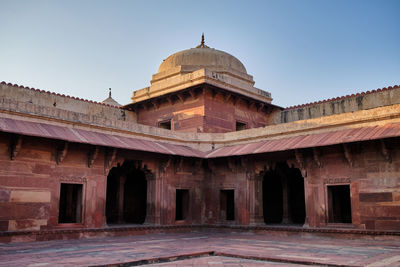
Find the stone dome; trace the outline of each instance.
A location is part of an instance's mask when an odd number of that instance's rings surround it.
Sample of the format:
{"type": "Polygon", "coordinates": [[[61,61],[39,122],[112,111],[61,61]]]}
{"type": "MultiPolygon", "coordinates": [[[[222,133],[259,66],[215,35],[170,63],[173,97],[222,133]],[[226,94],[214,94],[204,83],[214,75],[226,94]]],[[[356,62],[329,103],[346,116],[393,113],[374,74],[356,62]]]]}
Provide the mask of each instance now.
{"type": "Polygon", "coordinates": [[[208,68],[212,69],[221,68],[229,68],[239,72],[247,74],[247,72],[244,66],[238,59],[231,55],[225,52],[211,48],[205,45],[204,44],[204,36],[200,45],[195,48],[184,50],[173,54],[163,61],[158,69],[158,73],[164,72],[179,66],[183,66],[192,67],[195,69],[208,68]]]}
{"type": "Polygon", "coordinates": [[[111,88],[109,88],[109,97],[102,101],[101,103],[110,105],[119,107],[122,105],[120,104],[112,98],[111,93],[111,88]]]}

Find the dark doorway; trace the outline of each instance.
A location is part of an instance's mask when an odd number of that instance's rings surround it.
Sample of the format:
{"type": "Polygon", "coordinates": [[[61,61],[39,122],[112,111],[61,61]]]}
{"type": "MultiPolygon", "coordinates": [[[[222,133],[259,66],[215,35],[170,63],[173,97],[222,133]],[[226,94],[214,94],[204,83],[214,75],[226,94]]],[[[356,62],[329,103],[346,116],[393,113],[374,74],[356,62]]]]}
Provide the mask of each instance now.
{"type": "Polygon", "coordinates": [[[334,186],[327,186],[328,196],[328,223],[352,223],[351,208],[350,185],[338,185],[334,186]]]}
{"type": "Polygon", "coordinates": [[[135,161],[126,161],[120,166],[112,168],[107,178],[106,216],[107,220],[107,223],[112,224],[143,224],[146,217],[147,195],[147,180],[144,171],[138,168],[135,161]]]}
{"type": "Polygon", "coordinates": [[[183,189],[177,189],[176,192],[176,213],[175,220],[183,220],[187,219],[188,215],[189,207],[189,190],[183,189]]]}
{"type": "Polygon", "coordinates": [[[285,163],[277,163],[275,168],[265,173],[263,181],[263,206],[264,222],[268,224],[303,224],[305,221],[305,209],[304,186],[304,180],[299,169],[295,168],[291,168],[285,163]]]}
{"type": "Polygon", "coordinates": [[[82,192],[83,184],[73,184],[61,183],[60,193],[59,212],[59,223],[82,223],[82,192]]]}
{"type": "Polygon", "coordinates": [[[221,190],[220,193],[220,207],[221,219],[226,220],[235,220],[235,216],[234,195],[234,190],[221,190]]]}

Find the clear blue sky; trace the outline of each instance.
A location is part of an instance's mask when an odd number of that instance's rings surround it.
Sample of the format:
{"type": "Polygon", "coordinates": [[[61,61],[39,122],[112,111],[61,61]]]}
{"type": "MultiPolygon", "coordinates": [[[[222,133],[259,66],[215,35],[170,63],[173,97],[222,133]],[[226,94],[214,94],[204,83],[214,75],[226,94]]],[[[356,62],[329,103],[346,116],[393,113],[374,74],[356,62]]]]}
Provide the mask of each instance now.
{"type": "Polygon", "coordinates": [[[214,48],[228,52],[241,60],[256,82],[255,86],[272,93],[273,103],[286,107],[343,95],[400,84],[400,0],[354,1],[301,0],[287,1],[212,1],[204,0],[188,1],[56,1],[52,0],[10,1],[0,0],[0,80],[98,101],[107,98],[109,86],[113,91],[113,97],[122,104],[129,103],[132,92],[147,86],[163,59],[175,52],[199,45],[201,33],[205,32],[206,44],[214,48]]]}

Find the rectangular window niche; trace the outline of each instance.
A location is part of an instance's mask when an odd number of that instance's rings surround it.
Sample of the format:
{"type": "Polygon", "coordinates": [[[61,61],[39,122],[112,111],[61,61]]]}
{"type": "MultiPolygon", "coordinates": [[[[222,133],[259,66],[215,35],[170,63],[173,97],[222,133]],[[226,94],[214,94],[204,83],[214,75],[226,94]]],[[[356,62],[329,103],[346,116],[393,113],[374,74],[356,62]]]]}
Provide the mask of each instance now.
{"type": "Polygon", "coordinates": [[[59,223],[82,223],[82,197],[83,185],[81,184],[61,183],[60,195],[59,210],[59,223]]]}
{"type": "Polygon", "coordinates": [[[221,219],[224,220],[231,221],[235,220],[235,215],[234,194],[234,190],[221,190],[220,193],[220,207],[221,219]]]}
{"type": "Polygon", "coordinates": [[[172,128],[171,120],[166,120],[168,121],[159,122],[159,128],[161,128],[171,130],[172,128]]]}
{"type": "Polygon", "coordinates": [[[176,189],[176,213],[175,220],[177,221],[181,220],[185,220],[188,218],[189,208],[189,190],[185,189],[176,189]]]}
{"type": "Polygon", "coordinates": [[[241,121],[236,121],[236,131],[246,130],[247,128],[247,127],[246,123],[240,122],[241,121]]]}
{"type": "Polygon", "coordinates": [[[333,185],[327,186],[328,208],[328,223],[347,223],[352,224],[351,204],[350,189],[350,185],[333,185]]]}

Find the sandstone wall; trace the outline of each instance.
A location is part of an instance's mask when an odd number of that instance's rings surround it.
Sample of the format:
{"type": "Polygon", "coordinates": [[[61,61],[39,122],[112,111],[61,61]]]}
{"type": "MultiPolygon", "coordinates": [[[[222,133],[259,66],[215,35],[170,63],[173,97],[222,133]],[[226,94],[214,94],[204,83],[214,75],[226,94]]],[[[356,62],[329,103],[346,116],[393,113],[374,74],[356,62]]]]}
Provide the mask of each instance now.
{"type": "Polygon", "coordinates": [[[397,86],[381,89],[380,89],[369,92],[327,100],[288,108],[282,111],[280,115],[275,117],[275,122],[276,124],[308,119],[322,117],[330,115],[369,109],[391,105],[400,103],[400,87],[397,86]]]}
{"type": "Polygon", "coordinates": [[[311,149],[300,150],[297,158],[294,151],[207,160],[164,155],[134,151],[119,150],[110,162],[110,149],[100,148],[97,156],[89,167],[89,156],[95,147],[70,143],[62,161],[56,162],[63,144],[59,141],[23,136],[18,152],[11,161],[11,145],[15,137],[11,134],[1,133],[0,148],[0,231],[55,229],[68,227],[101,228],[106,225],[105,211],[107,179],[110,169],[127,160],[135,161],[147,174],[147,223],[158,225],[203,224],[247,225],[252,224],[263,224],[262,193],[263,172],[278,162],[287,162],[291,167],[298,168],[303,175],[305,187],[295,190],[305,190],[305,201],[307,213],[306,224],[312,227],[330,227],[328,220],[327,187],[335,185],[350,185],[352,223],[348,225],[335,225],[335,227],[347,227],[376,230],[400,230],[400,149],[398,138],[384,140],[384,149],[380,140],[346,145],[346,149],[341,145],[317,148],[317,154],[311,149]],[[83,221],[79,224],[62,224],[58,222],[60,199],[60,183],[75,183],[83,185],[83,221]],[[175,220],[176,210],[176,189],[184,189],[189,191],[188,215],[182,220],[175,220]],[[228,222],[222,213],[221,202],[221,190],[234,190],[234,220],[228,222]]]}
{"type": "Polygon", "coordinates": [[[332,146],[320,148],[299,150],[297,158],[294,151],[289,151],[277,153],[249,156],[249,169],[256,182],[254,186],[254,202],[249,208],[255,212],[249,219],[262,222],[264,217],[262,205],[262,183],[265,179],[264,174],[266,170],[275,166],[279,162],[287,162],[291,167],[298,168],[303,175],[305,188],[297,188],[305,191],[306,217],[306,225],[312,227],[345,227],[376,230],[400,230],[400,147],[398,138],[384,140],[384,149],[381,140],[349,144],[345,147],[341,145],[332,146]],[[349,185],[350,189],[352,223],[337,224],[329,222],[328,186],[349,185]]]}
{"type": "Polygon", "coordinates": [[[1,231],[52,229],[58,227],[58,216],[60,189],[60,183],[77,183],[83,185],[84,218],[81,227],[103,227],[105,192],[104,151],[100,152],[94,164],[89,168],[87,154],[89,147],[85,145],[75,144],[69,144],[67,153],[63,161],[57,164],[56,159],[59,147],[63,144],[54,140],[26,137],[22,137],[21,145],[13,160],[10,159],[10,144],[15,136],[1,133],[0,144],[0,225],[1,231]]]}
{"type": "Polygon", "coordinates": [[[268,125],[269,123],[269,115],[262,111],[258,111],[256,106],[249,106],[247,102],[241,99],[233,99],[227,100],[224,95],[220,94],[212,95],[211,91],[207,90],[204,95],[205,109],[205,113],[204,132],[211,133],[219,133],[232,132],[236,131],[236,122],[244,123],[247,129],[256,128],[268,125]]]}
{"type": "Polygon", "coordinates": [[[399,144],[398,139],[390,139],[385,141],[385,148],[388,154],[382,149],[382,145],[380,141],[365,142],[361,144],[352,144],[348,146],[350,153],[347,157],[342,146],[337,146],[330,148],[325,148],[321,150],[321,167],[316,166],[309,154],[307,165],[308,174],[306,179],[307,183],[307,196],[306,203],[308,203],[309,219],[310,226],[323,226],[327,225],[327,186],[345,184],[349,184],[351,192],[351,204],[353,225],[360,228],[384,230],[400,230],[400,161],[399,144]]]}
{"type": "Polygon", "coordinates": [[[21,136],[22,140],[11,160],[12,146],[18,136],[0,132],[0,231],[21,231],[69,228],[101,228],[106,226],[106,206],[107,176],[112,168],[123,164],[126,159],[135,163],[142,170],[146,171],[148,188],[147,215],[146,222],[154,225],[191,224],[200,224],[204,214],[203,196],[204,174],[202,167],[201,160],[167,156],[159,154],[120,150],[112,157],[112,149],[100,148],[93,159],[92,157],[95,147],[88,145],[69,143],[66,150],[62,152],[65,143],[60,141],[33,137],[21,136]],[[62,183],[83,185],[82,199],[83,210],[81,223],[59,223],[60,191],[62,183]],[[176,189],[189,189],[190,210],[186,219],[181,221],[175,221],[176,189]],[[60,153],[64,154],[60,162],[60,153]],[[203,209],[203,213],[198,212],[203,209]]]}
{"type": "Polygon", "coordinates": [[[138,117],[138,123],[155,127],[159,127],[159,123],[167,121],[172,121],[171,129],[175,131],[191,132],[195,133],[199,132],[203,132],[204,122],[204,99],[200,97],[192,98],[194,97],[187,97],[183,100],[175,100],[173,103],[165,102],[160,103],[157,107],[152,107],[144,109],[140,109],[137,111],[138,117]]]}

